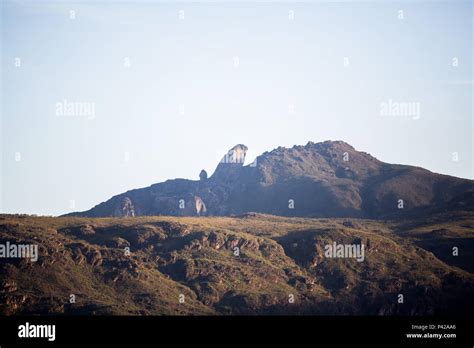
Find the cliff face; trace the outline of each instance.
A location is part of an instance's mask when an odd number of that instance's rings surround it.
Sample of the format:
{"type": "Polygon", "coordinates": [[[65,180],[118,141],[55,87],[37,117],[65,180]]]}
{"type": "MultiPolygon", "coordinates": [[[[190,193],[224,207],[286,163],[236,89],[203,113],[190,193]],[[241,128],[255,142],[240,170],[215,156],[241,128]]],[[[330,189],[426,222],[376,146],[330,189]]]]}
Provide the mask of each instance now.
{"type": "Polygon", "coordinates": [[[241,144],[234,146],[221,160],[212,176],[207,179],[207,174],[197,181],[181,179],[171,180],[121,194],[87,211],[70,215],[97,217],[119,216],[162,215],[187,216],[200,215],[231,215],[255,212],[286,216],[323,217],[365,217],[376,218],[418,216],[434,212],[457,209],[465,210],[474,209],[474,181],[432,173],[422,168],[384,163],[366,153],[357,151],[347,143],[340,141],[327,141],[288,148],[280,147],[270,152],[263,153],[250,165],[244,166],[247,147],[241,144]]]}

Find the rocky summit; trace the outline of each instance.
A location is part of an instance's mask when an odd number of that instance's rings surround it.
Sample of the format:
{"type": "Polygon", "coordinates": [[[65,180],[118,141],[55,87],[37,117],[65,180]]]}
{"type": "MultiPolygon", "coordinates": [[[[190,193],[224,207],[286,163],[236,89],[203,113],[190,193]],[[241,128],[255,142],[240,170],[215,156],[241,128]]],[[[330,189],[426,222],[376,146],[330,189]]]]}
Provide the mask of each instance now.
{"type": "Polygon", "coordinates": [[[288,148],[280,147],[260,155],[250,165],[244,165],[248,147],[242,144],[236,145],[225,154],[210,178],[205,170],[200,171],[199,180],[175,179],[119,194],[87,211],[68,214],[73,216],[94,217],[124,217],[161,215],[182,216],[223,216],[238,215],[252,212],[284,216],[307,217],[355,217],[376,219],[418,217],[438,212],[474,209],[474,181],[434,173],[420,167],[385,163],[364,152],[357,151],[350,145],[342,141],[326,141],[318,143],[309,142],[305,145],[288,148]]]}

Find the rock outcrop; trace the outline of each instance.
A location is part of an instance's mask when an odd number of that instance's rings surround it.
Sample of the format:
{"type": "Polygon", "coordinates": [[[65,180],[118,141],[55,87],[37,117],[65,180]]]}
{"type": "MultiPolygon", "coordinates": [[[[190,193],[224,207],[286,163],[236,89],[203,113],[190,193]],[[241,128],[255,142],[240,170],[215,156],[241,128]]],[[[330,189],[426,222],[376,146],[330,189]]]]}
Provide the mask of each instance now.
{"type": "Polygon", "coordinates": [[[116,208],[113,215],[115,217],[134,217],[135,215],[135,211],[134,206],[130,198],[128,197],[124,197],[121,202],[116,208]]]}
{"type": "Polygon", "coordinates": [[[206,181],[208,179],[208,175],[206,171],[204,169],[202,170],[201,171],[199,175],[200,180],[202,181],[206,181]]]}
{"type": "Polygon", "coordinates": [[[228,153],[221,159],[220,163],[232,163],[243,164],[245,161],[246,154],[248,149],[247,146],[246,146],[242,144],[238,144],[228,151],[228,153]]]}
{"type": "Polygon", "coordinates": [[[196,213],[198,215],[203,215],[205,214],[207,210],[205,204],[201,198],[197,196],[194,197],[195,201],[196,213]]]}

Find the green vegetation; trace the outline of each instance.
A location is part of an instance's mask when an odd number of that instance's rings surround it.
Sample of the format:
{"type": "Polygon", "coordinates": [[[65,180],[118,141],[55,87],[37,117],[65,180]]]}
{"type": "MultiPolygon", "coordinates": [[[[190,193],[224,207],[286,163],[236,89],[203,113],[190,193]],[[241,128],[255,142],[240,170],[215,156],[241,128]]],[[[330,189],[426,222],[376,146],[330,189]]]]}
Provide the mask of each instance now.
{"type": "Polygon", "coordinates": [[[171,217],[165,216],[121,218],[40,217],[21,215],[0,215],[0,243],[35,244],[39,245],[39,258],[37,262],[26,259],[3,259],[0,264],[0,310],[2,314],[148,315],[287,314],[369,314],[373,315],[470,313],[473,309],[474,281],[473,269],[474,213],[454,213],[450,215],[436,215],[424,220],[382,221],[359,219],[327,219],[293,218],[249,213],[238,217],[171,217]],[[364,262],[358,262],[354,259],[329,259],[324,256],[324,245],[334,242],[347,244],[360,243],[366,245],[364,262]],[[404,294],[404,304],[397,303],[398,294],[404,294]],[[452,256],[453,245],[459,249],[459,256],[452,256]],[[75,303],[70,303],[70,295],[75,294],[75,303]]]}

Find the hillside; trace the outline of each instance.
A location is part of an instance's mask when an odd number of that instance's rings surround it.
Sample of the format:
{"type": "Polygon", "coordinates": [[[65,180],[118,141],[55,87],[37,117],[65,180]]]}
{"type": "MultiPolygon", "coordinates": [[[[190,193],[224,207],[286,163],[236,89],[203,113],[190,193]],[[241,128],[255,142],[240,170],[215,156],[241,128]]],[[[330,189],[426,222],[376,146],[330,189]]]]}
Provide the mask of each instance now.
{"type": "Polygon", "coordinates": [[[0,243],[39,244],[39,258],[37,262],[27,259],[10,259],[0,263],[0,312],[5,315],[22,314],[121,314],[144,315],[295,314],[365,314],[372,315],[473,314],[474,280],[473,267],[474,213],[460,212],[436,215],[421,220],[387,221],[347,218],[333,219],[292,218],[258,214],[249,214],[233,217],[145,217],[123,218],[37,217],[14,215],[0,215],[0,243]],[[366,248],[364,262],[348,258],[325,258],[323,247],[333,242],[363,244],[366,248]],[[459,256],[452,256],[452,246],[460,248],[459,256]],[[397,303],[399,293],[404,295],[404,303],[397,303]],[[75,294],[75,303],[70,303],[70,295],[75,294]]]}
{"type": "Polygon", "coordinates": [[[287,148],[280,147],[257,157],[254,163],[244,166],[247,147],[241,144],[234,146],[222,159],[211,177],[203,170],[200,175],[200,180],[175,179],[119,194],[87,211],[68,214],[72,216],[102,217],[152,216],[156,215],[189,216],[205,215],[210,216],[221,216],[238,215],[251,212],[284,216],[315,217],[356,217],[377,219],[419,217],[446,211],[474,209],[474,181],[434,173],[419,167],[384,163],[366,153],[358,151],[348,144],[341,141],[328,141],[287,148]]]}

